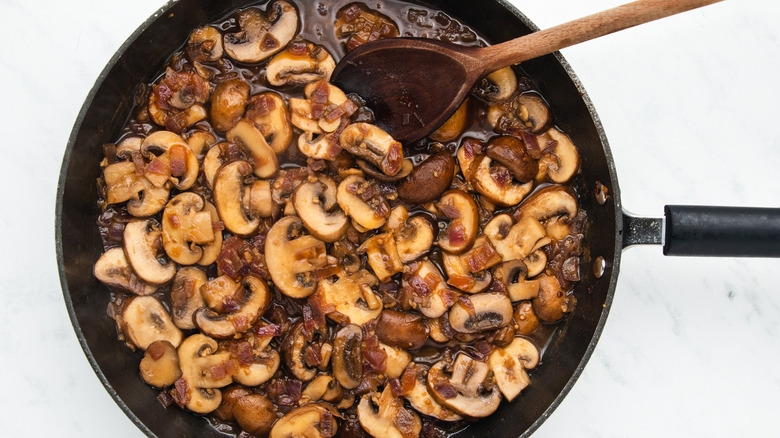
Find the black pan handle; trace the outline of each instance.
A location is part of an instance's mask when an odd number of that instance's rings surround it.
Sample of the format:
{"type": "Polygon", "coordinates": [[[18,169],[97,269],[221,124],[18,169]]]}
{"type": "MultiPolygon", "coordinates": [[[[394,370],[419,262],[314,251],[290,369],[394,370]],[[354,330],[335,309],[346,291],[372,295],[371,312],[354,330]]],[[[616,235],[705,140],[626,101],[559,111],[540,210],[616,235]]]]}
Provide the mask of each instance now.
{"type": "Polygon", "coordinates": [[[740,257],[780,257],[780,208],[754,208],[670,205],[665,207],[665,219],[636,217],[624,213],[624,229],[623,242],[625,247],[637,244],[663,244],[664,255],[677,256],[717,256],[740,257]]]}

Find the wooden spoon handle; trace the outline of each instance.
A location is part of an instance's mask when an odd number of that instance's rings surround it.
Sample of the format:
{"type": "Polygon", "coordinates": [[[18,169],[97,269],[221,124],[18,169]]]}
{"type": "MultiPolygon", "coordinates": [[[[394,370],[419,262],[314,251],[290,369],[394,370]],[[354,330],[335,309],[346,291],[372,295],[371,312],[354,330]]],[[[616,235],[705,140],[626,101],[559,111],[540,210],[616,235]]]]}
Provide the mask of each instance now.
{"type": "Polygon", "coordinates": [[[560,49],[638,25],[718,2],[723,0],[639,0],[562,24],[496,45],[483,48],[479,56],[486,73],[544,55],[560,49]]]}

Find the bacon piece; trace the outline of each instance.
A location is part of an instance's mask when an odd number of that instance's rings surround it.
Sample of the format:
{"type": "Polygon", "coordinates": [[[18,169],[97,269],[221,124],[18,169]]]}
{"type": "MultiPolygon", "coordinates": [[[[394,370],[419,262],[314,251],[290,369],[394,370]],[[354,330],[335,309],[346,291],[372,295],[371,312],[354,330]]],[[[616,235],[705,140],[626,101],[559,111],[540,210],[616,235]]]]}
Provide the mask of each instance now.
{"type": "Polygon", "coordinates": [[[247,366],[251,365],[254,361],[254,355],[253,357],[252,347],[249,342],[243,341],[241,342],[232,342],[229,347],[230,354],[237,359],[240,366],[247,366]]]}
{"type": "Polygon", "coordinates": [[[170,171],[171,175],[176,177],[184,175],[187,171],[186,152],[186,146],[181,144],[172,144],[168,150],[170,171]]]}
{"type": "Polygon", "coordinates": [[[443,383],[438,383],[433,387],[439,395],[445,399],[451,399],[457,397],[457,392],[455,388],[451,384],[442,382],[443,383]]]}
{"type": "Polygon", "coordinates": [[[190,391],[188,383],[185,378],[179,378],[174,384],[174,388],[171,390],[173,399],[178,405],[182,407],[189,403],[190,399],[190,391]]]}

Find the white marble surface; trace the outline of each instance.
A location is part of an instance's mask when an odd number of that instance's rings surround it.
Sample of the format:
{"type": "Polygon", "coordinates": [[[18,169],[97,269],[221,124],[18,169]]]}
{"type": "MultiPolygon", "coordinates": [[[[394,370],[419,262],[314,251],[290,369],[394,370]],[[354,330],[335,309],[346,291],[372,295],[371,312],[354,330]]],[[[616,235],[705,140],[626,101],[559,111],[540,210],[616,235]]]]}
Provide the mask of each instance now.
{"type": "MultiPolygon", "coordinates": [[[[0,166],[1,235],[0,332],[4,336],[0,374],[6,377],[0,412],[0,436],[91,436],[136,437],[143,436],[113,402],[91,370],[71,328],[59,286],[53,240],[55,190],[65,144],[82,101],[110,56],[139,24],[163,4],[160,0],[110,1],[0,0],[0,24],[7,38],[0,47],[0,75],[4,87],[0,115],[4,136],[0,166]]],[[[626,209],[638,214],[660,217],[664,204],[683,203],[780,207],[780,132],[777,128],[780,60],[780,3],[775,0],[729,0],[718,4],[562,51],[584,84],[603,121],[614,154],[626,209]]],[[[596,352],[572,392],[535,436],[620,437],[679,436],[683,437],[776,436],[780,378],[776,372],[780,358],[780,293],[777,282],[780,260],[664,258],[659,246],[627,250],[611,314],[596,352]]],[[[513,0],[541,28],[622,3],[618,0],[513,0]]]]}

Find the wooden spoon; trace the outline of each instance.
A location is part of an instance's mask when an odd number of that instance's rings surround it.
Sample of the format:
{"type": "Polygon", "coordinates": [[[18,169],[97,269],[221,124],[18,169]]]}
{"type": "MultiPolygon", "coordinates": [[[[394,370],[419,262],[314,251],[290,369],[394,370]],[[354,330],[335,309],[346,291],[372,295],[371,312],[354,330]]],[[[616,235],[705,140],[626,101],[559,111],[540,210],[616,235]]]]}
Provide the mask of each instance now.
{"type": "Polygon", "coordinates": [[[495,70],[541,56],[572,45],[651,21],[721,1],[717,0],[640,0],[485,48],[467,47],[421,38],[393,38],[366,43],[347,54],[337,65],[330,81],[348,93],[357,93],[375,113],[377,125],[403,143],[410,143],[425,137],[448,119],[460,105],[478,80],[495,70]]]}

